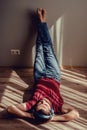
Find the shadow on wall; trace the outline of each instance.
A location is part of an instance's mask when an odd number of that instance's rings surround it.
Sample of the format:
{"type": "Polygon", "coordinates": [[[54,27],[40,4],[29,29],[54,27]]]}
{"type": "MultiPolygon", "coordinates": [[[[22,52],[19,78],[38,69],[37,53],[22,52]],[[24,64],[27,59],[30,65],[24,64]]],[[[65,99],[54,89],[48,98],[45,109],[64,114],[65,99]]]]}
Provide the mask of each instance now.
{"type": "Polygon", "coordinates": [[[43,1],[38,0],[38,2],[28,0],[22,1],[24,0],[19,1],[15,0],[8,0],[8,2],[6,2],[2,1],[0,5],[1,7],[1,9],[0,16],[2,20],[0,24],[1,28],[2,34],[0,37],[2,45],[1,43],[0,48],[1,48],[0,55],[0,66],[18,66],[20,67],[25,66],[29,67],[33,66],[32,56],[33,58],[32,49],[35,44],[36,36],[37,17],[36,13],[36,9],[39,7],[45,8],[47,10],[48,18],[47,23],[48,21],[48,26],[51,27],[61,15],[65,13],[68,8],[67,8],[70,2],[67,0],[66,2],[63,0],[59,1],[59,0],[52,1],[52,0],[50,2],[45,0],[43,1]],[[10,52],[11,49],[20,49],[21,55],[11,55],[10,52]],[[5,51],[6,57],[4,54],[5,51]],[[50,3],[50,7],[49,5],[50,3]]]}
{"type": "Polygon", "coordinates": [[[27,27],[28,31],[28,32],[26,36],[26,40],[25,38],[24,40],[21,44],[21,54],[19,60],[18,58],[18,62],[19,66],[23,65],[24,66],[29,66],[27,65],[31,66],[33,66],[29,64],[32,64],[32,49],[35,44],[36,34],[37,36],[37,30],[38,18],[36,12],[33,10],[29,10],[27,13],[27,18],[29,22],[28,29],[27,27]]]}

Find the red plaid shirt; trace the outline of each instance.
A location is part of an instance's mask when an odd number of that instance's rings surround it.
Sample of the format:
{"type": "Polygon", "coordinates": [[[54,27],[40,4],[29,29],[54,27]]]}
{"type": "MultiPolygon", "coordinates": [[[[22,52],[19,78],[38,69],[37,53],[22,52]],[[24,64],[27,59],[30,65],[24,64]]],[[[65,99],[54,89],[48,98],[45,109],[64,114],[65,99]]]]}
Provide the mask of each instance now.
{"type": "Polygon", "coordinates": [[[53,108],[55,113],[57,113],[61,112],[61,108],[63,104],[64,103],[61,95],[59,90],[60,86],[60,83],[55,80],[56,79],[50,78],[41,78],[36,85],[36,89],[32,98],[32,99],[26,102],[26,109],[27,111],[31,109],[38,101],[44,98],[48,98],[52,104],[53,108]]]}

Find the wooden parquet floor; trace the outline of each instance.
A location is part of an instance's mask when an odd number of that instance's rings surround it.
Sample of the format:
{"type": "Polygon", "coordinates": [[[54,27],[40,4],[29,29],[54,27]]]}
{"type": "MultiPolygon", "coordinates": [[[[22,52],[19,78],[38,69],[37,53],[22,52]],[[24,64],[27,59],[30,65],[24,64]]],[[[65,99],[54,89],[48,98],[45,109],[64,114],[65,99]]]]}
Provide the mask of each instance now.
{"type": "Polygon", "coordinates": [[[61,94],[63,95],[65,103],[66,103],[74,107],[78,110],[80,114],[80,118],[79,119],[68,122],[49,122],[41,124],[35,124],[35,123],[28,120],[19,118],[11,117],[11,116],[9,117],[5,110],[9,105],[19,103],[28,100],[32,94],[33,90],[32,86],[33,84],[33,70],[31,69],[25,68],[27,69],[20,69],[4,68],[0,68],[0,130],[87,130],[87,70],[86,68],[82,69],[63,69],[61,72],[61,77],[62,77],[61,81],[61,85],[60,90],[61,88],[61,94]]]}

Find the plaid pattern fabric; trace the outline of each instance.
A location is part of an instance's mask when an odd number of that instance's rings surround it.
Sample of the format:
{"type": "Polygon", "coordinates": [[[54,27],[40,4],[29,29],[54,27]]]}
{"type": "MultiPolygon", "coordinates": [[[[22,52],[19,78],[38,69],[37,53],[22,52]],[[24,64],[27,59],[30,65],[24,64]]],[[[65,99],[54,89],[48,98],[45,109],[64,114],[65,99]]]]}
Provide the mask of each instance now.
{"type": "Polygon", "coordinates": [[[51,103],[55,113],[60,113],[61,112],[61,108],[64,102],[63,103],[63,99],[60,93],[59,87],[60,89],[60,83],[54,79],[50,78],[42,78],[40,79],[39,79],[35,87],[36,87],[36,89],[32,98],[32,99],[26,102],[26,110],[30,110],[38,101],[44,98],[48,98],[49,99],[51,103]]]}

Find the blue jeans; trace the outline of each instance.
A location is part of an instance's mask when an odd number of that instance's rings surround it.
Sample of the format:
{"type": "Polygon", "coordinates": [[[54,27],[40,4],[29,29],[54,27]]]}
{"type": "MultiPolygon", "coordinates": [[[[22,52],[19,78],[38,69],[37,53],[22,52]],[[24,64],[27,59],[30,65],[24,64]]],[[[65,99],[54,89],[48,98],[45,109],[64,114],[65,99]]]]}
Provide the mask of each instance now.
{"type": "Polygon", "coordinates": [[[56,56],[55,56],[52,44],[51,38],[49,33],[48,28],[46,23],[40,23],[38,27],[38,33],[36,43],[36,54],[34,66],[34,77],[35,81],[36,81],[41,78],[44,77],[44,78],[47,77],[56,79],[59,83],[60,79],[60,70],[58,62],[56,56]]]}

